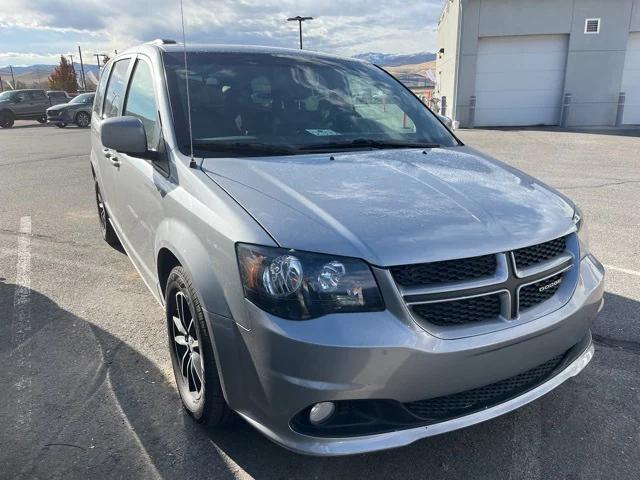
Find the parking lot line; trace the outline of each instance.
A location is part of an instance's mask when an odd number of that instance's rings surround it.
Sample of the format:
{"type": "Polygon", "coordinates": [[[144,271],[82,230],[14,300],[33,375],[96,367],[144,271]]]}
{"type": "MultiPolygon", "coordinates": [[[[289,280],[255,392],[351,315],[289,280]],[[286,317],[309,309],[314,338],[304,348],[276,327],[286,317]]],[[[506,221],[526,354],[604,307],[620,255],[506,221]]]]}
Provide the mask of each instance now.
{"type": "Polygon", "coordinates": [[[604,267],[607,269],[624,273],[631,275],[638,276],[640,276],[640,271],[637,271],[629,269],[617,267],[605,264],[604,267]]]}
{"type": "MultiPolygon", "coordinates": [[[[31,360],[30,350],[21,346],[29,336],[31,329],[31,232],[32,228],[30,216],[24,216],[20,218],[19,228],[15,288],[13,307],[14,315],[12,341],[16,356],[16,371],[20,373],[15,385],[17,393],[16,397],[19,404],[30,400],[31,379],[31,360]]],[[[19,414],[15,420],[19,427],[28,427],[31,421],[31,409],[29,405],[23,403],[18,410],[19,414]]]]}

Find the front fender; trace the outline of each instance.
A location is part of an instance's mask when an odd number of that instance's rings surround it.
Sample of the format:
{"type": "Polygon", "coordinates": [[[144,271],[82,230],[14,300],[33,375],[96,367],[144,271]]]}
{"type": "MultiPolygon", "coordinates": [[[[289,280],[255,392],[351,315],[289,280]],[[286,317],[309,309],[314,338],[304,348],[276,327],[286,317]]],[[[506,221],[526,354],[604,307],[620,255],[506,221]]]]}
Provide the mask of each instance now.
{"type": "MultiPolygon", "coordinates": [[[[209,311],[228,317],[232,316],[229,306],[226,300],[214,259],[210,251],[201,240],[186,224],[175,218],[166,218],[161,223],[156,233],[155,250],[157,252],[164,248],[170,250],[190,275],[196,288],[202,307],[209,311]]],[[[158,282],[155,287],[159,290],[160,297],[164,299],[164,292],[160,292],[160,286],[158,282]]],[[[219,265],[220,271],[225,271],[223,266],[219,265]]]]}

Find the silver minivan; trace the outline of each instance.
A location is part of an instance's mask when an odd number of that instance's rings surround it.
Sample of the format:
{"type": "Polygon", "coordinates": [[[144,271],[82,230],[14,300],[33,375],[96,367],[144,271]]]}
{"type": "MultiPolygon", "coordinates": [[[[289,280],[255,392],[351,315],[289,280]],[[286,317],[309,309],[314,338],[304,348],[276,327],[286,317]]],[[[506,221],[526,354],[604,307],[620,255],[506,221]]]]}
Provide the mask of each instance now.
{"type": "Polygon", "coordinates": [[[216,427],[239,415],[272,440],[296,452],[315,455],[343,455],[386,449],[491,419],[539,398],[582,370],[594,355],[590,326],[602,305],[604,269],[589,251],[584,215],[567,197],[530,176],[464,145],[423,103],[384,70],[357,60],[295,50],[231,46],[184,47],[169,41],[157,41],[122,52],[105,66],[96,95],[91,122],[91,165],[102,234],[108,243],[123,248],[166,313],[166,327],[176,383],[186,411],[198,422],[216,427]]]}

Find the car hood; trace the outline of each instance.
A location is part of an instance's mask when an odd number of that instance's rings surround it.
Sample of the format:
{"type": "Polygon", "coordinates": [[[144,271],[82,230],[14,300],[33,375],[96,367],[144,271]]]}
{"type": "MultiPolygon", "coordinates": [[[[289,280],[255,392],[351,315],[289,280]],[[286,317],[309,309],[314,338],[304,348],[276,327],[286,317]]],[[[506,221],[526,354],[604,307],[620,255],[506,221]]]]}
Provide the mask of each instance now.
{"type": "Polygon", "coordinates": [[[76,106],[74,104],[66,103],[60,103],[62,104],[57,104],[48,108],[47,110],[49,111],[53,111],[64,110],[72,109],[76,106]]]}
{"type": "Polygon", "coordinates": [[[344,153],[252,158],[211,158],[203,160],[203,171],[230,194],[283,247],[364,258],[374,265],[386,266],[451,259],[505,251],[550,240],[573,230],[573,204],[556,191],[527,175],[468,147],[452,147],[426,150],[414,149],[362,151],[344,153]]]}

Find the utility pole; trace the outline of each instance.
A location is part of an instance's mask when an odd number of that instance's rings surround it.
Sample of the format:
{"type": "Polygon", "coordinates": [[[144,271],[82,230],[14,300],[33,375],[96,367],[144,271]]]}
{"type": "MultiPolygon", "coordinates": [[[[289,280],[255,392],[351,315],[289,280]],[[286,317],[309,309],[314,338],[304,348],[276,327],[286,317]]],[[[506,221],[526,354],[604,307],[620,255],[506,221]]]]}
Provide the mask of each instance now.
{"type": "Polygon", "coordinates": [[[14,91],[16,88],[16,84],[14,74],[12,67],[12,65],[9,65],[11,75],[12,79],[13,87],[14,91]]]}
{"type": "Polygon", "coordinates": [[[82,82],[83,86],[83,90],[87,91],[86,90],[86,82],[84,70],[82,55],[80,46],[78,46],[79,58],[80,58],[81,74],[82,82]]]}
{"type": "Polygon", "coordinates": [[[313,17],[307,16],[309,17],[295,16],[297,17],[292,17],[287,19],[287,21],[297,21],[299,24],[299,48],[303,50],[302,31],[302,22],[309,20],[313,20],[313,17]]]}
{"type": "Polygon", "coordinates": [[[94,54],[94,55],[96,58],[98,69],[98,76],[97,74],[98,80],[100,77],[101,70],[100,59],[100,54],[94,54]]]}
{"type": "Polygon", "coordinates": [[[0,75],[0,92],[3,92],[4,90],[3,85],[2,78],[0,75]]]}

